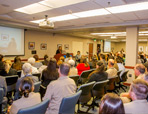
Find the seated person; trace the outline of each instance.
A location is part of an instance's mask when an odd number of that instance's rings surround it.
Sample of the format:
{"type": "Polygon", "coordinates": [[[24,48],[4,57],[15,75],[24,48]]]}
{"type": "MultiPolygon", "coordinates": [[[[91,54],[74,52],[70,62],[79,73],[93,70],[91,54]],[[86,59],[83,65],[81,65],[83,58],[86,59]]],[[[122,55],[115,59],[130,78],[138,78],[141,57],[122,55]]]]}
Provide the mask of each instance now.
{"type": "Polygon", "coordinates": [[[125,103],[124,105],[125,109],[125,113],[130,114],[146,114],[148,113],[148,109],[147,106],[148,108],[148,103],[146,99],[148,95],[148,84],[145,80],[141,79],[135,79],[131,85],[130,88],[129,93],[130,97],[132,100],[133,101],[129,103],[125,103]]]}
{"type": "Polygon", "coordinates": [[[19,89],[22,95],[22,98],[19,99],[15,101],[14,100],[12,106],[10,108],[10,113],[8,114],[17,114],[17,112],[21,109],[30,107],[40,103],[41,101],[40,95],[39,93],[35,93],[33,92],[34,90],[34,86],[32,78],[28,77],[24,77],[26,78],[22,79],[20,84],[19,89]]]}
{"type": "Polygon", "coordinates": [[[42,64],[47,66],[48,64],[48,55],[44,55],[44,61],[42,61],[42,64]]]}
{"type": "Polygon", "coordinates": [[[5,69],[4,64],[4,59],[3,55],[0,54],[0,75],[2,75],[1,71],[2,73],[4,69],[5,69]]]}
{"type": "Polygon", "coordinates": [[[95,82],[102,81],[103,81],[108,79],[108,75],[107,72],[103,71],[105,70],[105,66],[103,62],[102,61],[98,61],[96,65],[96,70],[91,73],[90,73],[88,77],[89,77],[89,81],[87,82],[97,81],[95,82]]]}
{"type": "Polygon", "coordinates": [[[15,69],[11,68],[12,64],[10,60],[6,60],[4,66],[5,68],[1,73],[2,76],[6,76],[17,75],[17,71],[15,69]]]}
{"type": "Polygon", "coordinates": [[[120,72],[121,70],[120,77],[120,79],[122,75],[125,71],[125,68],[123,64],[122,65],[122,61],[119,57],[117,58],[116,59],[116,60],[118,67],[120,72]]]}
{"type": "Polygon", "coordinates": [[[12,64],[12,68],[18,70],[22,70],[22,64],[21,60],[19,56],[16,56],[14,59],[14,63],[12,64]]]}
{"type": "Polygon", "coordinates": [[[80,63],[81,56],[80,51],[77,51],[77,55],[75,56],[76,62],[80,63]]]}
{"type": "Polygon", "coordinates": [[[116,76],[117,76],[117,71],[114,67],[114,60],[113,59],[109,59],[108,64],[108,68],[106,72],[108,73],[108,78],[112,78],[116,76]]]}
{"type": "Polygon", "coordinates": [[[66,54],[65,62],[66,62],[67,64],[68,60],[70,60],[70,55],[71,54],[67,53],[66,54]]]}
{"type": "Polygon", "coordinates": [[[73,60],[69,60],[68,63],[69,63],[71,67],[70,66],[69,76],[75,76],[79,73],[78,72],[77,68],[73,67],[75,66],[75,61],[73,60]]]}
{"type": "Polygon", "coordinates": [[[24,76],[18,79],[17,83],[16,84],[16,90],[15,95],[15,99],[18,99],[19,97],[19,88],[21,81],[22,80],[26,77],[31,77],[34,83],[37,82],[38,82],[38,77],[34,76],[32,76],[32,68],[31,64],[27,63],[24,63],[22,68],[24,76]]]}
{"type": "Polygon", "coordinates": [[[125,112],[122,100],[121,101],[120,97],[117,97],[119,96],[113,93],[108,93],[106,94],[102,97],[101,102],[99,109],[99,114],[125,114],[125,112]]]}
{"type": "Polygon", "coordinates": [[[44,97],[43,98],[44,101],[46,98],[49,98],[50,101],[47,109],[46,114],[59,114],[59,110],[62,99],[67,96],[74,94],[76,91],[76,85],[73,79],[69,78],[68,75],[70,69],[70,65],[66,63],[62,63],[64,64],[61,64],[58,70],[59,74],[59,78],[56,80],[51,82],[47,87],[47,89],[44,97]]]}
{"type": "Polygon", "coordinates": [[[61,56],[58,61],[57,64],[59,66],[64,63],[65,58],[63,57],[65,56],[61,56]]]}
{"type": "Polygon", "coordinates": [[[82,72],[86,70],[90,70],[90,67],[88,63],[87,62],[86,58],[84,57],[82,58],[81,58],[80,62],[77,66],[76,68],[78,69],[78,75],[81,75],[82,72]]]}
{"type": "Polygon", "coordinates": [[[34,68],[35,66],[38,70],[43,64],[39,61],[39,56],[38,55],[34,55],[33,58],[35,58],[34,68]]]}
{"type": "Polygon", "coordinates": [[[104,64],[106,69],[107,69],[107,63],[105,59],[105,55],[101,54],[100,57],[100,62],[101,60],[104,64]]]}

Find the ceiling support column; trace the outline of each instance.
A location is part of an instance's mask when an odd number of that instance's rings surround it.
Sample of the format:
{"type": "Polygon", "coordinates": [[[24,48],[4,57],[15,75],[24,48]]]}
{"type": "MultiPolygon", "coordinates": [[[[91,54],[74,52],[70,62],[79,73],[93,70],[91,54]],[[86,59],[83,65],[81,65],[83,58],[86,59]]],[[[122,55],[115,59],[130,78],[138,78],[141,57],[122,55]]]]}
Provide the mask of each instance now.
{"type": "Polygon", "coordinates": [[[126,58],[125,65],[128,66],[135,66],[137,62],[138,52],[138,36],[139,28],[135,26],[133,27],[127,27],[126,30],[126,58]]]}

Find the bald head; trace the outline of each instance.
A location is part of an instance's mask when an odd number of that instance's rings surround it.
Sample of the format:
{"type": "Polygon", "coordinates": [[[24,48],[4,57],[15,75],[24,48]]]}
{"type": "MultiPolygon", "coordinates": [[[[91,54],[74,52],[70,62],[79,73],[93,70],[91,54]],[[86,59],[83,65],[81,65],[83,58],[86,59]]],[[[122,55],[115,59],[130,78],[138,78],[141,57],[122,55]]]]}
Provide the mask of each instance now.
{"type": "Polygon", "coordinates": [[[144,74],[146,69],[144,65],[142,64],[137,64],[134,69],[135,71],[135,75],[138,76],[141,74],[144,74]]]}
{"type": "Polygon", "coordinates": [[[108,64],[109,67],[113,67],[114,65],[114,60],[113,59],[109,59],[108,64]]]}

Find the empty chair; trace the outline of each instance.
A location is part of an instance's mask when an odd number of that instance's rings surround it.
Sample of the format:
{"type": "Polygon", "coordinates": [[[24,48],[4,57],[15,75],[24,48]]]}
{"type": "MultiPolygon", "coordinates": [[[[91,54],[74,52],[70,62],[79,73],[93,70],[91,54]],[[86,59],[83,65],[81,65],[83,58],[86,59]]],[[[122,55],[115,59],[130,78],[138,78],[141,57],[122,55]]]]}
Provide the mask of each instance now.
{"type": "Polygon", "coordinates": [[[77,86],[78,84],[79,75],[75,75],[77,76],[69,76],[69,78],[72,78],[75,82],[77,86]]]}
{"type": "Polygon", "coordinates": [[[117,94],[118,94],[115,89],[115,82],[117,78],[117,77],[118,76],[107,79],[110,81],[107,83],[107,91],[109,92],[113,92],[117,94]]]}
{"type": "Polygon", "coordinates": [[[7,76],[5,77],[7,85],[7,92],[14,91],[15,89],[16,83],[18,79],[18,75],[14,75],[10,76],[7,76]]]}
{"type": "Polygon", "coordinates": [[[80,76],[80,83],[83,84],[87,82],[88,81],[88,77],[90,73],[94,71],[95,70],[85,70],[87,71],[83,71],[80,76]]]}
{"type": "Polygon", "coordinates": [[[126,82],[127,81],[127,74],[130,71],[128,70],[126,71],[121,75],[121,79],[119,84],[119,88],[122,88],[126,92],[126,90],[124,89],[127,88],[125,85],[123,85],[123,82],[126,82]],[[124,87],[125,87],[125,88],[124,87]]]}
{"type": "MultiPolygon", "coordinates": [[[[83,106],[84,105],[90,106],[86,104],[91,100],[92,94],[91,96],[91,92],[92,88],[95,83],[95,81],[94,81],[86,84],[81,85],[78,89],[77,91],[82,90],[82,92],[78,101],[78,109],[77,113],[81,113],[83,111],[80,111],[80,102],[83,106]]],[[[87,108],[89,109],[85,112],[88,112],[90,108],[87,108]]]]}
{"type": "Polygon", "coordinates": [[[0,90],[0,114],[2,114],[2,104],[4,93],[3,89],[1,87],[0,90]]]}
{"type": "Polygon", "coordinates": [[[41,73],[36,73],[31,75],[38,77],[39,81],[41,81],[41,73]]]}
{"type": "Polygon", "coordinates": [[[34,85],[34,92],[39,92],[41,83],[41,81],[39,82],[35,82],[34,85]]]}
{"type": "Polygon", "coordinates": [[[109,81],[110,80],[106,80],[104,81],[96,82],[93,87],[92,90],[93,100],[92,105],[91,103],[93,110],[94,108],[94,106],[98,106],[98,102],[96,105],[95,101],[100,98],[102,98],[102,97],[106,92],[106,86],[109,81]]]}
{"type": "Polygon", "coordinates": [[[60,105],[59,114],[74,114],[75,112],[75,106],[82,92],[82,90],[81,90],[76,93],[70,96],[63,98],[61,104],[60,105]]]}
{"type": "Polygon", "coordinates": [[[38,104],[34,106],[28,108],[20,109],[17,114],[45,114],[47,108],[49,103],[49,99],[47,99],[38,104]]]}

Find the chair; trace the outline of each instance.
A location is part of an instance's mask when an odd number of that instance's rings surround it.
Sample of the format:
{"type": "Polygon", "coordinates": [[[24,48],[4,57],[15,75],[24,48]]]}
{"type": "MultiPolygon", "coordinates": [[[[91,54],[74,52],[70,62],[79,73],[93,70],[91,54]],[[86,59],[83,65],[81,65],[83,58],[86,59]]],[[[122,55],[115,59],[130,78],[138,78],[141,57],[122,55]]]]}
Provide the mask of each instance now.
{"type": "Polygon", "coordinates": [[[10,92],[15,90],[16,83],[18,79],[18,75],[14,75],[10,76],[7,76],[5,77],[7,85],[7,92],[10,92]]]}
{"type": "Polygon", "coordinates": [[[38,77],[39,81],[41,81],[41,73],[36,73],[31,75],[38,77]]]}
{"type": "Polygon", "coordinates": [[[92,70],[87,70],[82,72],[80,76],[80,80],[79,78],[81,84],[83,84],[87,82],[88,81],[88,77],[90,73],[94,71],[94,69],[92,70]]]}
{"type": "Polygon", "coordinates": [[[95,83],[92,89],[92,91],[93,101],[91,105],[92,105],[93,110],[94,110],[94,106],[98,106],[99,105],[94,102],[99,98],[103,98],[102,97],[106,92],[106,86],[109,81],[110,80],[106,80],[104,81],[100,81],[95,83]]]}
{"type": "Polygon", "coordinates": [[[18,70],[17,73],[18,77],[21,77],[22,70],[18,70]]]}
{"type": "Polygon", "coordinates": [[[78,84],[79,75],[75,75],[77,76],[69,76],[69,78],[73,79],[75,82],[77,86],[78,84]]]}
{"type": "Polygon", "coordinates": [[[38,104],[34,106],[28,108],[20,109],[17,114],[45,114],[47,108],[49,103],[49,99],[47,99],[38,104]]]}
{"type": "Polygon", "coordinates": [[[70,96],[63,98],[61,103],[60,106],[59,110],[59,114],[74,114],[75,112],[75,106],[82,92],[82,90],[81,90],[76,93],[70,96]]]}
{"type": "Polygon", "coordinates": [[[126,92],[125,88],[127,88],[125,85],[123,85],[123,82],[126,82],[127,81],[127,74],[129,72],[129,70],[126,71],[121,75],[121,79],[119,84],[119,89],[122,88],[126,92]],[[124,88],[124,87],[126,87],[124,88]]]}
{"type": "Polygon", "coordinates": [[[4,93],[3,89],[1,87],[0,90],[0,114],[2,114],[2,104],[4,93]]]}
{"type": "Polygon", "coordinates": [[[115,87],[118,92],[120,92],[118,90],[119,86],[118,86],[120,82],[121,78],[120,80],[120,75],[122,71],[123,70],[121,70],[117,72],[116,84],[115,87]]]}
{"type": "Polygon", "coordinates": [[[107,83],[107,91],[109,92],[113,92],[117,94],[118,94],[115,90],[115,82],[117,78],[117,76],[107,79],[110,81],[107,83]]]}
{"type": "Polygon", "coordinates": [[[39,92],[40,89],[41,81],[34,83],[34,92],[39,92]]]}
{"type": "MultiPolygon", "coordinates": [[[[82,113],[82,111],[80,109],[80,102],[82,104],[90,107],[91,106],[86,104],[91,100],[92,95],[91,97],[91,92],[92,88],[95,83],[95,81],[94,81],[86,84],[81,85],[78,89],[77,91],[82,90],[82,92],[78,101],[78,108],[77,113],[82,113]]],[[[89,109],[85,112],[88,112],[90,108],[87,108],[89,109]]]]}

